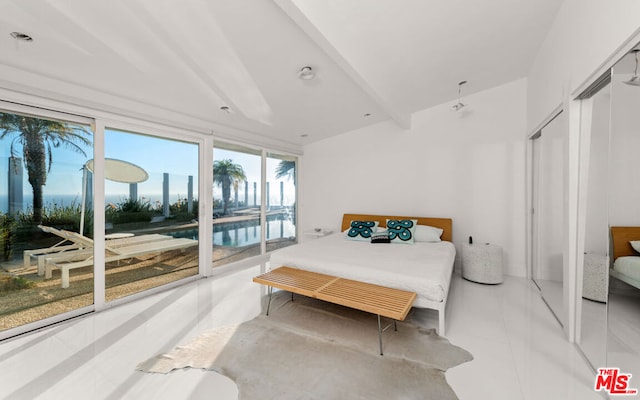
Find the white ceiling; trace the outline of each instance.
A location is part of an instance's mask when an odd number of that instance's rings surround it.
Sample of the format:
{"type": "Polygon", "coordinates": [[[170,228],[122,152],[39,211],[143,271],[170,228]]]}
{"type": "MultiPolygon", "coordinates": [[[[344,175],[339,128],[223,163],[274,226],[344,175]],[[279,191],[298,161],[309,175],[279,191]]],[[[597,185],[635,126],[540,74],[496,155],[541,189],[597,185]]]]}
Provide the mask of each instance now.
{"type": "Polygon", "coordinates": [[[390,118],[405,129],[410,126],[410,113],[456,99],[458,81],[467,80],[463,94],[470,94],[525,76],[560,6],[562,0],[399,0],[250,0],[234,1],[212,0],[0,0],[0,85],[109,111],[133,115],[143,115],[165,121],[185,117],[204,130],[239,129],[283,144],[302,145],[390,118]],[[306,64],[316,70],[316,78],[309,81],[298,80],[297,73],[306,64]],[[9,35],[13,30],[33,36],[34,42],[18,42],[9,35]],[[231,114],[219,109],[228,105],[231,114]]]}

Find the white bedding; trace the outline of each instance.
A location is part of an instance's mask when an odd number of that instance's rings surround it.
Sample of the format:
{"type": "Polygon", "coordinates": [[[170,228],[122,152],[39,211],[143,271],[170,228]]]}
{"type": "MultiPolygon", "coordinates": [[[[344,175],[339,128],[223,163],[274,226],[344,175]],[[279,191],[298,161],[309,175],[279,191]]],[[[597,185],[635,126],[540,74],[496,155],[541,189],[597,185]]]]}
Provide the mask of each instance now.
{"type": "Polygon", "coordinates": [[[615,260],[613,268],[616,271],[622,274],[631,278],[636,281],[640,281],[640,257],[636,256],[622,256],[624,257],[619,257],[615,260]]]}
{"type": "Polygon", "coordinates": [[[442,302],[446,297],[449,286],[456,252],[453,244],[445,241],[435,243],[417,242],[413,244],[376,244],[347,240],[342,233],[335,233],[326,237],[281,249],[272,253],[270,259],[270,267],[288,266],[394,288],[416,292],[418,296],[413,306],[431,308],[427,302],[442,302]]]}

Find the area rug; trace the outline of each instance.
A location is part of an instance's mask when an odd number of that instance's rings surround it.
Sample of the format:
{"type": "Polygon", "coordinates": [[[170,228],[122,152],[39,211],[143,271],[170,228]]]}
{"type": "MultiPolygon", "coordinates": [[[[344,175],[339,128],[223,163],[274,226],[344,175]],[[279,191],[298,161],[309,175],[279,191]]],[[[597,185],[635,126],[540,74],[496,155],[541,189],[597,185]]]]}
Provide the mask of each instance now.
{"type": "Polygon", "coordinates": [[[377,319],[374,315],[300,296],[292,301],[289,293],[280,292],[274,295],[269,316],[262,315],[240,325],[224,327],[203,333],[190,343],[177,347],[169,353],[161,354],[139,364],[136,369],[145,372],[164,373],[183,368],[199,368],[214,371],[230,378],[238,385],[239,399],[324,399],[436,399],[440,400],[457,399],[455,393],[447,383],[444,372],[449,368],[471,360],[472,354],[437,335],[433,329],[424,329],[407,322],[398,322],[396,331],[391,328],[383,333],[384,356],[379,356],[377,319]]]}

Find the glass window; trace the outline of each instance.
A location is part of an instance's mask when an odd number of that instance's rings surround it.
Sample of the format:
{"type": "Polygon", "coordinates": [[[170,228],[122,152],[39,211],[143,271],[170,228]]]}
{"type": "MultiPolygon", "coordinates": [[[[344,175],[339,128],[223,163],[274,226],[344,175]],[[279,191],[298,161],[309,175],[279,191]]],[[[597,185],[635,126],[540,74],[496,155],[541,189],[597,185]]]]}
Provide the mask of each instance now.
{"type": "Polygon", "coordinates": [[[106,277],[106,300],[110,301],[198,274],[198,144],[121,131],[107,128],[105,132],[105,193],[106,277]]]}
{"type": "Polygon", "coordinates": [[[5,330],[92,305],[94,289],[91,232],[94,215],[88,209],[83,215],[86,193],[83,189],[83,167],[93,156],[93,133],[88,125],[31,115],[0,111],[0,331],[5,330]],[[80,225],[85,225],[84,235],[80,235],[80,225]]]}
{"type": "Polygon", "coordinates": [[[213,216],[213,268],[218,266],[260,254],[261,238],[261,223],[260,219],[261,201],[261,151],[233,145],[216,142],[214,149],[213,179],[213,201],[214,205],[213,216]]]}
{"type": "Polygon", "coordinates": [[[297,166],[295,157],[273,154],[268,154],[266,162],[266,168],[267,172],[266,177],[267,210],[266,221],[266,239],[267,251],[271,251],[279,248],[288,246],[296,243],[296,176],[297,166]]]}

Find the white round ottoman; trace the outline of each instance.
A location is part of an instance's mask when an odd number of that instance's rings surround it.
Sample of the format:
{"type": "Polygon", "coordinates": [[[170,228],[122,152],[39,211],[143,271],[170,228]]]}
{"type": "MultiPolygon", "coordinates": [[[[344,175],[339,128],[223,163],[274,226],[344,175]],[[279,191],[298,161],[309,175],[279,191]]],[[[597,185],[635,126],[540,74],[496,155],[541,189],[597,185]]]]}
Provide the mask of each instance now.
{"type": "Polygon", "coordinates": [[[475,282],[489,284],[498,284],[503,282],[503,252],[502,247],[490,244],[470,244],[466,243],[462,245],[462,276],[466,279],[475,282]]]}
{"type": "Polygon", "coordinates": [[[582,297],[591,300],[606,303],[607,299],[608,285],[608,276],[607,257],[603,255],[588,253],[584,255],[583,286],[582,297]]]}

